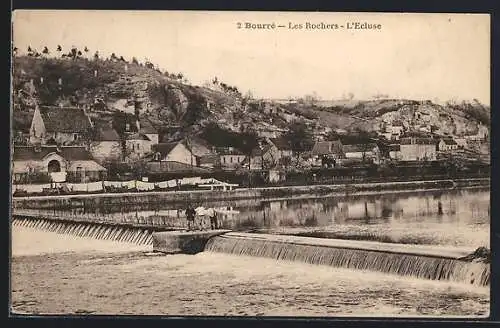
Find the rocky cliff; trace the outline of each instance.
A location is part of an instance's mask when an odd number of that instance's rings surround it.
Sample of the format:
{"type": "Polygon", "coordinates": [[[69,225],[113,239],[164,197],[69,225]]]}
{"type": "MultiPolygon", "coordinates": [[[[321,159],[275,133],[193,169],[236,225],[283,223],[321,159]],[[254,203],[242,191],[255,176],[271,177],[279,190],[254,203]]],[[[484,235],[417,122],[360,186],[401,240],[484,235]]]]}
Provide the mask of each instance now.
{"type": "Polygon", "coordinates": [[[476,134],[481,123],[489,128],[490,122],[489,108],[474,101],[466,103],[441,105],[428,101],[384,99],[365,101],[299,103],[286,103],[264,102],[246,99],[237,91],[191,85],[183,79],[158,70],[151,66],[117,60],[40,58],[21,56],[13,58],[13,76],[14,130],[26,126],[29,115],[15,114],[31,112],[35,102],[44,105],[84,106],[99,111],[120,111],[140,114],[147,117],[157,126],[174,125],[184,127],[184,133],[191,133],[214,123],[225,129],[237,132],[252,129],[275,129],[286,130],[296,118],[304,120],[317,130],[326,128],[352,130],[380,130],[384,125],[400,122],[408,127],[433,126],[434,131],[455,134],[476,134]]]}

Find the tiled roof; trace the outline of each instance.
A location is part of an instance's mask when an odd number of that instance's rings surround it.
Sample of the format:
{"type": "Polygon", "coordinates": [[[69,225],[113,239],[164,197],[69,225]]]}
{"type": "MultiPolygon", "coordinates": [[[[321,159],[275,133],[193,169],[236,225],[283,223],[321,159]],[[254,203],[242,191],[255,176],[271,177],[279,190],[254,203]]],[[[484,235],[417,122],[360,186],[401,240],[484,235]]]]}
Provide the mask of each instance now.
{"type": "Polygon", "coordinates": [[[146,134],[154,134],[158,133],[157,131],[152,124],[147,118],[143,117],[142,116],[139,120],[140,126],[140,132],[146,134]]]}
{"type": "Polygon", "coordinates": [[[72,161],[80,161],[93,160],[90,154],[84,147],[72,146],[64,146],[60,147],[52,146],[44,146],[40,148],[40,151],[35,151],[35,147],[30,146],[28,147],[14,147],[13,158],[14,161],[39,160],[43,160],[43,158],[49,154],[54,152],[58,154],[67,160],[72,161]]]}
{"type": "Polygon", "coordinates": [[[450,138],[445,138],[441,139],[443,140],[445,144],[450,145],[457,145],[456,141],[454,139],[450,138]]]}
{"type": "Polygon", "coordinates": [[[343,149],[344,153],[361,152],[368,152],[373,150],[373,149],[378,146],[374,143],[371,143],[367,144],[357,144],[347,145],[343,145],[343,149]]]}
{"type": "Polygon", "coordinates": [[[244,156],[243,152],[235,148],[224,147],[220,147],[216,149],[217,153],[221,155],[242,155],[244,156]]]}
{"type": "Polygon", "coordinates": [[[133,133],[135,134],[131,134],[126,137],[126,140],[136,140],[151,141],[147,136],[141,133],[133,133]]]}
{"type": "MultiPolygon", "coordinates": [[[[413,138],[414,140],[414,144],[418,144],[435,145],[436,143],[436,141],[432,138],[413,138]]],[[[411,141],[412,138],[401,138],[400,140],[400,144],[403,145],[408,145],[412,144],[411,141]]]]}
{"type": "Polygon", "coordinates": [[[91,127],[89,120],[83,109],[75,108],[44,107],[40,107],[40,111],[45,127],[48,132],[82,133],[88,131],[91,127]]]}
{"type": "Polygon", "coordinates": [[[120,141],[120,137],[116,131],[112,128],[99,128],[97,131],[96,137],[96,141],[120,141]]]}
{"type": "Polygon", "coordinates": [[[151,146],[154,152],[158,152],[163,156],[165,156],[169,154],[172,150],[175,147],[180,143],[178,142],[172,142],[168,143],[162,143],[151,146]]]}
{"type": "Polygon", "coordinates": [[[262,147],[263,148],[258,147],[253,150],[251,154],[251,156],[255,157],[256,156],[261,156],[267,153],[272,147],[272,145],[266,145],[262,147]]]}
{"type": "Polygon", "coordinates": [[[207,173],[212,172],[205,168],[198,167],[183,163],[179,162],[171,161],[164,162],[148,162],[148,173],[179,173],[183,172],[198,173],[207,173]]]}

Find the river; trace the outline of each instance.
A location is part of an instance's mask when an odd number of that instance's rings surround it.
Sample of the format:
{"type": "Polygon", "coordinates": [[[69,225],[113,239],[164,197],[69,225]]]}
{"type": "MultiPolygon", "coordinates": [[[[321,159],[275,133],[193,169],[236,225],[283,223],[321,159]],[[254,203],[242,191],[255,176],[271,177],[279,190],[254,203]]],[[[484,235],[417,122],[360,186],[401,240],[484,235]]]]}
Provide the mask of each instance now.
{"type": "MultiPolygon", "coordinates": [[[[195,255],[159,255],[151,252],[151,247],[70,236],[19,227],[12,227],[12,260],[11,271],[12,309],[18,313],[43,314],[106,314],[223,315],[278,316],[383,316],[484,317],[489,315],[489,287],[481,287],[445,281],[431,281],[387,274],[216,253],[206,251],[195,255]]],[[[410,193],[300,200],[294,199],[248,201],[214,205],[232,207],[241,212],[237,217],[225,221],[224,225],[244,229],[253,228],[281,230],[287,233],[296,230],[344,231],[354,229],[403,236],[413,233],[429,237],[415,240],[423,244],[463,244],[474,248],[489,243],[489,190],[460,190],[459,191],[410,193]],[[306,223],[306,218],[312,216],[317,218],[306,223]],[[443,213],[437,213],[439,201],[443,213]],[[240,224],[252,220],[253,225],[240,224]]],[[[177,210],[166,207],[151,209],[156,212],[177,210]]],[[[151,213],[137,208],[135,215],[151,213]]]]}

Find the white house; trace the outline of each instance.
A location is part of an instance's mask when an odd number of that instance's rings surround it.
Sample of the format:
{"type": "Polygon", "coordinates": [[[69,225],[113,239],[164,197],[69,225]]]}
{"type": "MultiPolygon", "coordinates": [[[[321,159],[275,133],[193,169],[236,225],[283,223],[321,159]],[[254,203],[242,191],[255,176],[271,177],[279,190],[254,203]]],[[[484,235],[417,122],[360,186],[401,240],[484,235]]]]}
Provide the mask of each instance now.
{"type": "Polygon", "coordinates": [[[108,161],[119,161],[122,157],[122,150],[120,137],[116,131],[111,127],[101,127],[97,129],[95,137],[90,146],[89,150],[95,160],[101,163],[108,161]]]}
{"type": "Polygon", "coordinates": [[[420,136],[417,135],[413,136],[408,136],[400,139],[401,161],[419,161],[424,160],[431,161],[436,160],[437,154],[437,142],[432,137],[420,136]]]}
{"type": "Polygon", "coordinates": [[[106,169],[93,160],[90,154],[84,147],[76,146],[64,146],[60,147],[52,146],[27,146],[23,147],[15,147],[12,160],[13,166],[14,183],[30,183],[35,178],[45,177],[46,180],[50,180],[50,176],[54,173],[67,172],[70,179],[78,182],[93,181],[100,180],[106,171],[106,169]]]}
{"type": "Polygon", "coordinates": [[[185,144],[184,142],[180,141],[179,142],[163,143],[158,144],[153,146],[153,155],[154,161],[161,162],[175,162],[196,166],[196,157],[191,151],[185,144]]]}
{"type": "Polygon", "coordinates": [[[227,169],[234,169],[239,166],[245,161],[246,157],[247,156],[240,151],[232,147],[227,147],[225,148],[220,148],[216,150],[219,155],[220,160],[219,161],[222,168],[227,169]]]}
{"type": "Polygon", "coordinates": [[[456,141],[454,139],[450,138],[441,138],[441,139],[438,144],[438,147],[439,151],[452,151],[458,149],[458,145],[456,141]]]}
{"type": "Polygon", "coordinates": [[[146,135],[139,133],[135,133],[127,136],[125,141],[126,147],[126,157],[131,160],[134,160],[143,157],[148,154],[152,152],[152,147],[153,143],[146,135]]]}

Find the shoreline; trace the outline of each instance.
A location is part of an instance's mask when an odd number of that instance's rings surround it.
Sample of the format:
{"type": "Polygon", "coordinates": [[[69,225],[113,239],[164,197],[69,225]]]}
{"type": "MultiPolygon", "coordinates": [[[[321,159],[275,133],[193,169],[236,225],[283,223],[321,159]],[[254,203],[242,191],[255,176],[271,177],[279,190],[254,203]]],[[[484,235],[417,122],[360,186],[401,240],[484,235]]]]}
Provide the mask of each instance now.
{"type": "Polygon", "coordinates": [[[180,202],[193,201],[224,201],[260,198],[265,199],[273,199],[303,197],[324,197],[340,195],[364,195],[396,192],[452,190],[456,189],[490,187],[491,179],[487,178],[476,178],[478,179],[436,180],[376,183],[335,184],[296,186],[264,187],[256,188],[242,188],[225,191],[195,190],[183,191],[157,191],[141,192],[107,193],[78,194],[11,197],[14,207],[27,208],[43,208],[47,206],[61,206],[66,207],[72,204],[81,203],[88,206],[109,205],[116,204],[180,202]]]}

